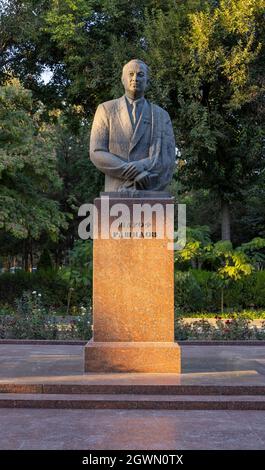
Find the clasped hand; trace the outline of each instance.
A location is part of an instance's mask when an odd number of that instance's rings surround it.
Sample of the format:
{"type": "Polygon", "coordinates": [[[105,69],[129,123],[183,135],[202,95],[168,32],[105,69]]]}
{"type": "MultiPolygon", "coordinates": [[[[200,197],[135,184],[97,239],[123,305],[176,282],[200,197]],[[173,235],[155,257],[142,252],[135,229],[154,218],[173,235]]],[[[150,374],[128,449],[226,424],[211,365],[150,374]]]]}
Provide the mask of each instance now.
{"type": "Polygon", "coordinates": [[[123,176],[125,179],[132,180],[138,185],[140,189],[144,189],[149,186],[150,181],[149,172],[145,170],[145,168],[143,162],[139,161],[134,161],[136,162],[129,162],[126,167],[125,171],[123,172],[123,176]]]}
{"type": "Polygon", "coordinates": [[[125,170],[123,172],[123,177],[126,179],[133,180],[145,170],[143,163],[141,161],[137,161],[135,162],[129,162],[126,166],[125,170]]]}

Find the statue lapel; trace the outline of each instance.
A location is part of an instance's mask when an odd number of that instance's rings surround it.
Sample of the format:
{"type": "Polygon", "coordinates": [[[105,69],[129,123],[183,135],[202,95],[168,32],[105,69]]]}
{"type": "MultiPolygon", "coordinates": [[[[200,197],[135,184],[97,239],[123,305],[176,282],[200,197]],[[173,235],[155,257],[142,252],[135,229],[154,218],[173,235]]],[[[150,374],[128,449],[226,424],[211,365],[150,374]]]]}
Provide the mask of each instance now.
{"type": "Polygon", "coordinates": [[[133,129],[132,125],[127,106],[125,96],[123,96],[118,100],[117,113],[118,117],[121,127],[126,138],[126,140],[130,141],[132,137],[133,133],[133,129]]]}
{"type": "Polygon", "coordinates": [[[149,106],[146,100],[145,100],[142,112],[140,117],[139,118],[137,125],[131,139],[129,152],[131,152],[133,149],[137,144],[145,132],[146,130],[147,125],[150,124],[151,121],[149,113],[149,106]]]}

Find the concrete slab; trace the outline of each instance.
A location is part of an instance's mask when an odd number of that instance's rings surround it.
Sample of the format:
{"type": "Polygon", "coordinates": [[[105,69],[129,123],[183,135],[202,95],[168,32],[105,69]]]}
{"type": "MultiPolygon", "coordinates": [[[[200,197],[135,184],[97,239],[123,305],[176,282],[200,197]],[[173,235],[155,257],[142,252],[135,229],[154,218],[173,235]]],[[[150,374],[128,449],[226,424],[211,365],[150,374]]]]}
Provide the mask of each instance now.
{"type": "Polygon", "coordinates": [[[99,374],[83,372],[83,346],[71,345],[34,345],[0,344],[0,383],[41,384],[104,384],[148,385],[153,384],[160,385],[218,385],[265,386],[265,346],[220,346],[216,347],[208,346],[182,346],[182,374],[162,374],[120,373],[99,374]]]}
{"type": "MultiPolygon", "coordinates": [[[[2,408],[0,416],[0,449],[52,449],[130,450],[221,449],[265,449],[265,411],[186,410],[112,409],[58,409],[2,408]]],[[[217,392],[224,395],[234,393],[232,400],[243,403],[263,403],[265,380],[265,346],[194,346],[182,346],[182,374],[83,374],[83,346],[71,345],[12,345],[0,344],[0,386],[17,387],[17,393],[13,397],[9,395],[10,389],[6,388],[5,399],[11,399],[12,405],[17,399],[29,400],[29,393],[40,393],[39,399],[53,399],[52,392],[61,388],[58,400],[62,400],[62,393],[74,394],[81,390],[82,395],[64,397],[66,402],[83,399],[91,400],[92,395],[86,396],[88,388],[96,393],[100,392],[99,387],[112,393],[113,388],[121,394],[125,387],[132,387],[135,393],[150,392],[154,386],[158,392],[164,390],[164,395],[158,399],[165,402],[165,392],[173,388],[180,396],[166,400],[178,402],[182,400],[179,392],[186,390],[189,396],[185,396],[186,403],[198,400],[209,405],[209,400],[213,400],[213,396],[192,396],[191,392],[197,389],[197,393],[208,395],[217,392]],[[235,396],[239,390],[248,396],[235,396]],[[24,398],[18,395],[23,392],[23,387],[29,387],[24,392],[24,398]]],[[[148,403],[150,396],[137,397],[137,402],[148,403]]],[[[218,395],[214,399],[220,403],[225,403],[227,397],[218,395]]],[[[106,396],[106,400],[111,401],[110,396],[106,396]]]]}
{"type": "Polygon", "coordinates": [[[265,450],[265,411],[170,411],[130,410],[64,410],[2,409],[0,420],[0,450],[48,450],[109,450],[145,450],[226,449],[265,450]]]}

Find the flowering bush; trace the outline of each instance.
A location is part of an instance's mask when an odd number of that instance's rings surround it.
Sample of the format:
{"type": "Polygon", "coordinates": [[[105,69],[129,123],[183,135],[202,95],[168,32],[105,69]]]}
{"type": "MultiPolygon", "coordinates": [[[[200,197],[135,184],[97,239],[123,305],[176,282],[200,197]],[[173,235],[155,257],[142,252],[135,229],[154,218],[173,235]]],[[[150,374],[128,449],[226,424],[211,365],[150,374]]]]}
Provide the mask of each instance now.
{"type": "Polygon", "coordinates": [[[217,319],[216,325],[216,329],[215,333],[216,339],[221,339],[225,338],[229,340],[233,340],[235,339],[240,340],[244,340],[257,339],[255,334],[257,330],[250,328],[250,320],[243,318],[234,318],[225,320],[217,319]]]}
{"type": "MultiPolygon", "coordinates": [[[[41,293],[37,291],[31,292],[24,292],[22,297],[16,301],[16,309],[11,315],[9,310],[7,315],[0,315],[0,338],[35,339],[40,339],[89,340],[92,335],[92,316],[90,302],[87,306],[81,305],[76,307],[74,316],[60,318],[47,308],[42,302],[42,297],[41,293]]],[[[188,324],[182,317],[176,314],[175,323],[175,340],[265,340],[265,320],[260,327],[252,326],[251,322],[248,318],[237,315],[233,316],[229,319],[222,318],[220,315],[215,317],[215,322],[211,322],[204,319],[199,319],[188,324]]]]}
{"type": "Polygon", "coordinates": [[[16,307],[11,326],[11,335],[16,338],[27,339],[56,339],[57,335],[57,326],[55,320],[49,314],[48,309],[42,305],[41,294],[36,291],[31,292],[24,292],[20,299],[16,299],[15,303],[16,307]]]}
{"type": "Polygon", "coordinates": [[[219,316],[216,322],[216,326],[209,323],[209,321],[202,319],[188,324],[181,318],[175,318],[175,339],[178,340],[253,340],[265,340],[265,320],[259,329],[255,326],[252,327],[250,320],[243,318],[233,318],[229,320],[222,320],[219,316]]]}
{"type": "Polygon", "coordinates": [[[0,338],[35,339],[86,339],[90,339],[92,334],[91,308],[89,304],[86,308],[82,305],[76,309],[76,316],[69,320],[61,319],[55,315],[42,303],[42,293],[35,291],[30,292],[24,292],[21,298],[16,300],[16,308],[11,315],[0,315],[0,338]]]}
{"type": "Polygon", "coordinates": [[[75,317],[71,318],[68,323],[64,323],[58,326],[60,339],[66,339],[87,340],[92,337],[92,322],[91,305],[85,307],[81,305],[78,312],[76,312],[75,317]]]}
{"type": "Polygon", "coordinates": [[[77,337],[80,339],[87,339],[92,337],[92,310],[91,306],[90,306],[86,308],[81,306],[81,315],[76,319],[76,323],[75,324],[77,337]]]}

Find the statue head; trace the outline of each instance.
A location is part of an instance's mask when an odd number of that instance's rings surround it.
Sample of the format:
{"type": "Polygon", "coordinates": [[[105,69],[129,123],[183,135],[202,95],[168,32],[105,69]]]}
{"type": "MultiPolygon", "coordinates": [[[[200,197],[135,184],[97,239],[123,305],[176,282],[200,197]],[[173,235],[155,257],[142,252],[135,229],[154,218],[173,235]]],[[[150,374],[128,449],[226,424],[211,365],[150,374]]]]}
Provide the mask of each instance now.
{"type": "Polygon", "coordinates": [[[137,99],[143,96],[149,82],[149,69],[147,65],[142,61],[137,59],[133,59],[123,66],[122,76],[121,80],[125,89],[125,95],[132,99],[137,99]]]}

